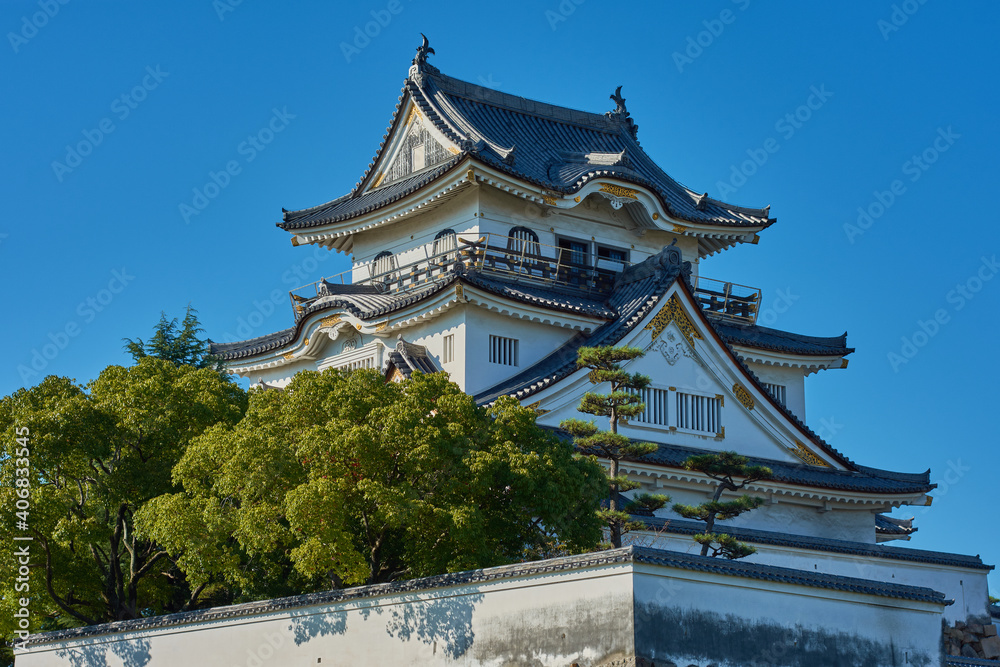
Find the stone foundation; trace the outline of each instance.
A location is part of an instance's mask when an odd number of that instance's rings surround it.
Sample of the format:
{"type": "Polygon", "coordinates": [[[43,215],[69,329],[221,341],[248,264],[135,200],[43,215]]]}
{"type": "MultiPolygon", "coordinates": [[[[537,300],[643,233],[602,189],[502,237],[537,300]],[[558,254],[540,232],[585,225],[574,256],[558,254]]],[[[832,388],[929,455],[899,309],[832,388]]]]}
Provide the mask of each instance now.
{"type": "Polygon", "coordinates": [[[969,622],[956,621],[953,627],[944,626],[944,633],[945,651],[947,655],[994,660],[1000,658],[1000,637],[998,637],[997,627],[988,620],[980,622],[970,618],[969,622]]]}

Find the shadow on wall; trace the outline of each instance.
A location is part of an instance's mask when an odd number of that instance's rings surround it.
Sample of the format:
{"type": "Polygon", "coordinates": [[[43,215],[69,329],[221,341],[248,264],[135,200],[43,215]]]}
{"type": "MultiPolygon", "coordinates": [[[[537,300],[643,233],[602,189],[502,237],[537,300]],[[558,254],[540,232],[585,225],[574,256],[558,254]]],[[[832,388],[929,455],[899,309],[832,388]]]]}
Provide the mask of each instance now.
{"type": "MultiPolygon", "coordinates": [[[[474,609],[483,599],[483,595],[478,593],[442,599],[422,600],[415,593],[397,597],[390,605],[365,607],[360,610],[362,622],[367,621],[373,613],[378,616],[386,615],[385,624],[387,634],[404,642],[415,640],[432,647],[434,653],[440,650],[453,659],[462,657],[474,643],[472,624],[474,609]]],[[[347,627],[347,611],[341,611],[325,614],[305,614],[293,615],[291,629],[296,646],[306,643],[317,637],[345,634],[347,627]]]]}
{"type": "Polygon", "coordinates": [[[121,641],[110,643],[102,643],[57,651],[57,655],[73,667],[109,667],[113,664],[117,666],[119,662],[109,663],[108,653],[118,658],[123,667],[143,667],[151,661],[151,646],[149,641],[145,639],[132,639],[127,641],[121,641]]]}
{"type": "Polygon", "coordinates": [[[868,667],[889,667],[903,664],[924,667],[932,665],[931,656],[900,650],[889,636],[882,643],[844,633],[836,633],[800,626],[788,626],[709,612],[664,608],[654,604],[644,603],[636,606],[636,654],[654,659],[656,664],[673,665],[669,660],[679,660],[686,665],[692,661],[725,662],[746,667],[842,667],[847,664],[868,667]]]}

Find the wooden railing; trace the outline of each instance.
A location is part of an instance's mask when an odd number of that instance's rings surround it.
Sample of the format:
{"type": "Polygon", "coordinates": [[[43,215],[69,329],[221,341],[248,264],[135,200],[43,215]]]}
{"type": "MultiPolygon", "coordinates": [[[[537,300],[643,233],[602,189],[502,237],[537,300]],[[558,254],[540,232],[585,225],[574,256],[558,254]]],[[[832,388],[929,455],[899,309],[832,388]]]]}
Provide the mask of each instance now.
{"type": "MultiPolygon", "coordinates": [[[[289,291],[292,306],[298,318],[313,301],[338,291],[336,285],[374,285],[381,293],[398,293],[420,288],[445,277],[457,263],[486,275],[495,275],[508,281],[564,288],[598,297],[610,295],[617,277],[630,263],[626,261],[598,257],[564,248],[547,245],[533,240],[492,234],[485,234],[475,239],[460,237],[455,248],[434,254],[425,251],[425,257],[372,275],[373,263],[363,268],[370,274],[356,281],[357,270],[353,269],[289,291]]],[[[760,291],[756,288],[704,278],[695,278],[695,293],[700,305],[708,314],[725,319],[754,323],[760,302],[760,291]]]]}

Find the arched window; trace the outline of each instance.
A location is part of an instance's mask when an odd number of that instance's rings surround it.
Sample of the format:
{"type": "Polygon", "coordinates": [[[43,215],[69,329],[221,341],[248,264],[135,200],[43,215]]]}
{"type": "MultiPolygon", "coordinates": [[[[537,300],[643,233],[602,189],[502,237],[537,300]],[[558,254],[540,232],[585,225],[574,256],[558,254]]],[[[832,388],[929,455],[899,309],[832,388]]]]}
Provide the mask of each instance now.
{"type": "Polygon", "coordinates": [[[436,261],[452,262],[456,259],[457,239],[457,235],[455,231],[451,229],[446,229],[438,233],[435,237],[433,245],[432,254],[436,261]]]}
{"type": "Polygon", "coordinates": [[[539,240],[537,234],[532,230],[526,227],[520,226],[516,226],[511,229],[509,233],[508,250],[512,253],[530,255],[539,256],[539,240]]]}
{"type": "Polygon", "coordinates": [[[387,283],[393,282],[397,280],[395,272],[397,267],[395,256],[390,251],[383,251],[374,258],[371,271],[373,280],[378,282],[387,283]]]}

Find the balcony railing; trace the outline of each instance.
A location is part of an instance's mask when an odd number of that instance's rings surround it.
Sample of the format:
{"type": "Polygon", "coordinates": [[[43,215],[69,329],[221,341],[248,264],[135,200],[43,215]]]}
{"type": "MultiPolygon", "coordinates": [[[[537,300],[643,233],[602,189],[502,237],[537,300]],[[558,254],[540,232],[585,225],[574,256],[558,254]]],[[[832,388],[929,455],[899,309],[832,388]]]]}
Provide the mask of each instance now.
{"type": "MultiPolygon", "coordinates": [[[[547,245],[529,238],[505,236],[487,233],[476,239],[457,238],[456,248],[433,254],[424,246],[425,256],[401,266],[380,264],[380,271],[376,272],[376,263],[347,271],[295,289],[289,292],[292,305],[297,317],[316,299],[339,292],[337,285],[374,285],[383,293],[397,293],[411,291],[443,279],[457,263],[487,275],[495,275],[508,281],[558,287],[596,296],[607,296],[611,291],[617,277],[630,263],[626,261],[604,257],[595,257],[586,252],[547,245]],[[369,275],[354,280],[363,271],[369,275]]],[[[761,292],[754,288],[705,278],[696,278],[696,299],[708,314],[736,321],[754,323],[761,292]]]]}

